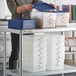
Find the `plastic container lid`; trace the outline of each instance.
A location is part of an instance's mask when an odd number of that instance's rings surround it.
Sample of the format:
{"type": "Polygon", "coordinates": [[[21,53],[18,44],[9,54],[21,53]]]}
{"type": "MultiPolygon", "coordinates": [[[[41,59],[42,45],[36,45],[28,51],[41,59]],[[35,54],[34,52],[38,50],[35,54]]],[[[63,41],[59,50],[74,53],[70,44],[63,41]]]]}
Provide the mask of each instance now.
{"type": "Polygon", "coordinates": [[[33,6],[34,8],[40,11],[47,11],[54,10],[56,8],[44,2],[36,2],[38,3],[34,3],[33,6]]]}

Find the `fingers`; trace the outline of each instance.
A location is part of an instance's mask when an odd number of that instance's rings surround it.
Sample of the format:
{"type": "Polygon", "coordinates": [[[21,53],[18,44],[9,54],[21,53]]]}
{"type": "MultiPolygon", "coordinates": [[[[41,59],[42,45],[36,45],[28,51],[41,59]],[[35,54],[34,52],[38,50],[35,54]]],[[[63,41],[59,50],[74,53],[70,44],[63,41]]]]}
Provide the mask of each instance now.
{"type": "Polygon", "coordinates": [[[56,5],[52,4],[49,4],[53,7],[56,8],[56,5]]]}
{"type": "Polygon", "coordinates": [[[34,7],[30,4],[28,7],[29,10],[32,10],[33,8],[34,7]]]}
{"type": "Polygon", "coordinates": [[[32,4],[25,4],[25,10],[32,10],[33,8],[32,4]]]}
{"type": "Polygon", "coordinates": [[[26,4],[18,7],[17,8],[16,12],[19,13],[23,12],[25,10],[32,10],[33,9],[33,5],[31,4],[26,4]]]}

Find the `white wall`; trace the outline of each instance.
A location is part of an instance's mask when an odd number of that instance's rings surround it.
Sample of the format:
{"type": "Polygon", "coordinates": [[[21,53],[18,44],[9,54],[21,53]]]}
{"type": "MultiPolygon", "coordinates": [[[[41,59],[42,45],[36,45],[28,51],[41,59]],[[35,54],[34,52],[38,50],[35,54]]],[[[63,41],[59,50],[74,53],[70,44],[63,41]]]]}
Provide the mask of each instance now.
{"type": "Polygon", "coordinates": [[[47,3],[51,3],[57,5],[59,5],[61,10],[62,7],[61,6],[63,3],[65,5],[72,4],[76,4],[76,0],[41,0],[47,3]]]}
{"type": "Polygon", "coordinates": [[[65,4],[76,4],[76,0],[62,0],[62,3],[65,4]]]}
{"type": "Polygon", "coordinates": [[[8,8],[6,0],[5,1],[5,16],[7,16],[11,15],[11,14],[8,8]]]}
{"type": "Polygon", "coordinates": [[[0,19],[3,18],[4,18],[5,11],[4,6],[5,8],[5,4],[4,0],[1,0],[0,3],[0,19]]]}
{"type": "Polygon", "coordinates": [[[60,4],[76,4],[76,0],[41,0],[48,3],[55,3],[59,5],[60,4]]]}
{"type": "Polygon", "coordinates": [[[0,3],[0,19],[5,19],[6,16],[11,15],[11,14],[8,9],[7,5],[6,0],[1,0],[0,3]]]}

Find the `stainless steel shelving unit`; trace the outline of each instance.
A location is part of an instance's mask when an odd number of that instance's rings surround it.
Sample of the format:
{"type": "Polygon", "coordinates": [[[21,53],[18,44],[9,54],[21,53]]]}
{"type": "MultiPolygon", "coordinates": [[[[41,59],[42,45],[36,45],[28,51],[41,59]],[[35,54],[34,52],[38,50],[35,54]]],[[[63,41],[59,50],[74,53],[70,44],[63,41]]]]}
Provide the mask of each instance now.
{"type": "Polygon", "coordinates": [[[6,76],[10,74],[10,75],[15,76],[40,76],[49,75],[58,74],[62,74],[64,76],[64,73],[76,72],[76,67],[71,66],[67,65],[64,65],[64,69],[62,70],[48,71],[49,70],[42,72],[37,72],[33,73],[25,71],[22,70],[22,36],[23,34],[34,33],[45,33],[58,32],[72,31],[76,31],[76,28],[72,27],[74,28],[71,27],[59,28],[45,29],[37,29],[23,30],[18,30],[12,29],[8,29],[6,25],[6,27],[4,26],[5,27],[0,27],[0,32],[4,32],[4,76],[6,76]],[[16,70],[7,70],[6,67],[6,35],[5,37],[6,32],[11,32],[19,34],[20,39],[19,40],[20,45],[18,46],[20,47],[19,50],[20,51],[19,56],[19,62],[20,60],[19,65],[19,69],[18,70],[14,69],[16,70]]]}

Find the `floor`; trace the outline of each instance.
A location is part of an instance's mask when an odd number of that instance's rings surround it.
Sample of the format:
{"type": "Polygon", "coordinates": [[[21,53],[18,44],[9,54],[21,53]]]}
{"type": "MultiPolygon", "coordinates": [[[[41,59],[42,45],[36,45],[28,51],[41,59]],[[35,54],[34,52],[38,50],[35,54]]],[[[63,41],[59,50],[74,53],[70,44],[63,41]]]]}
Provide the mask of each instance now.
{"type": "MultiPolygon", "coordinates": [[[[76,76],[76,73],[72,73],[68,74],[64,74],[64,75],[65,76],[76,76]]],[[[57,75],[47,75],[50,76],[63,76],[63,75],[59,74],[57,75]]]]}
{"type": "MultiPolygon", "coordinates": [[[[76,73],[71,73],[69,74],[64,74],[64,76],[76,76],[76,73]]],[[[56,75],[47,75],[50,76],[63,76],[60,74],[56,75]]],[[[0,76],[3,76],[3,72],[1,70],[0,72],[0,76]]]]}
{"type": "MultiPolygon", "coordinates": [[[[65,64],[72,65],[70,66],[75,66],[76,68],[76,60],[72,61],[74,60],[65,60],[65,64]]],[[[68,74],[69,73],[62,75],[61,74],[55,75],[47,75],[50,76],[76,76],[76,73],[70,73],[68,74]]]]}
{"type": "Polygon", "coordinates": [[[76,60],[65,60],[65,64],[72,65],[70,66],[75,66],[76,68],[76,60]]]}

